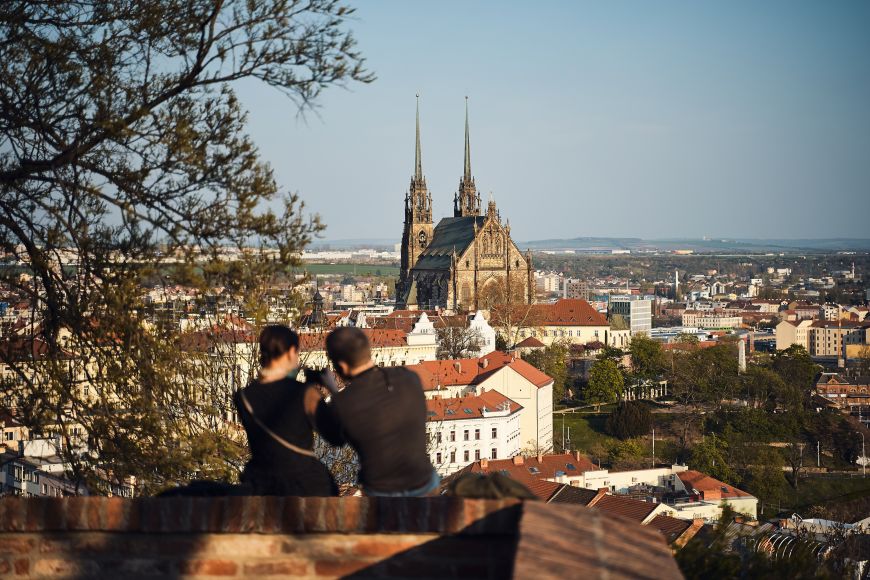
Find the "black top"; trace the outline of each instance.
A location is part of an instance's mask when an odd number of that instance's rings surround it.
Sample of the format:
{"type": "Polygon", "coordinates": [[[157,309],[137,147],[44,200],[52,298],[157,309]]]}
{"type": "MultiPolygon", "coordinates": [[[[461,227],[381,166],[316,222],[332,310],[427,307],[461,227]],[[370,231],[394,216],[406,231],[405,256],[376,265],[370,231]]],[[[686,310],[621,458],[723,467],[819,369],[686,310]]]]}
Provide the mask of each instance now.
{"type": "Polygon", "coordinates": [[[386,368],[374,367],[354,377],[344,390],[334,395],[330,403],[320,402],[317,414],[318,431],[330,442],[336,445],[350,443],[357,452],[360,460],[360,482],[364,487],[383,492],[407,491],[423,487],[430,481],[433,471],[426,449],[426,404],[421,381],[417,375],[404,367],[386,368]]]}
{"type": "MultiPolygon", "coordinates": [[[[292,451],[277,441],[253,420],[237,392],[233,400],[247,434],[252,456],[242,475],[242,481],[252,487],[255,494],[263,495],[317,496],[337,495],[337,488],[327,468],[317,459],[292,451]]],[[[286,378],[281,380],[265,383],[255,380],[243,391],[256,416],[270,429],[288,442],[301,448],[311,450],[314,442],[312,427],[304,409],[304,397],[308,386],[292,379],[286,378]]]]}

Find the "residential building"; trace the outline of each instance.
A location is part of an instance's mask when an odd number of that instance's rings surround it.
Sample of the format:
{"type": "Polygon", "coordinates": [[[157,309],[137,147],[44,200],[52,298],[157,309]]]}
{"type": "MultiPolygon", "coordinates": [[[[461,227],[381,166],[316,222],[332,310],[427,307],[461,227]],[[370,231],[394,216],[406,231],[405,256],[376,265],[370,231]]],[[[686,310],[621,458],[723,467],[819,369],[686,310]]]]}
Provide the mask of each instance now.
{"type": "Polygon", "coordinates": [[[776,350],[784,350],[793,345],[797,345],[801,346],[809,352],[809,336],[813,321],[809,319],[805,319],[797,321],[792,321],[784,320],[778,323],[775,330],[776,342],[776,350]]]}
{"type": "Polygon", "coordinates": [[[466,359],[429,361],[407,367],[420,376],[427,398],[432,399],[436,397],[446,398],[482,395],[486,392],[495,391],[524,407],[520,420],[520,448],[549,451],[553,444],[553,408],[552,404],[553,379],[521,359],[498,350],[483,357],[466,359]]]}
{"type": "Polygon", "coordinates": [[[809,351],[812,357],[839,358],[845,357],[846,347],[850,345],[860,345],[869,344],[867,338],[867,331],[870,326],[869,322],[831,321],[815,320],[810,328],[809,337],[809,351]]]}
{"type": "Polygon", "coordinates": [[[722,514],[722,504],[729,504],[736,512],[757,518],[757,498],[740,489],[682,465],[674,465],[670,467],[613,472],[597,468],[587,457],[576,452],[527,457],[519,456],[506,460],[476,462],[457,473],[454,477],[464,473],[490,473],[499,472],[519,481],[534,491],[543,480],[585,489],[605,492],[613,497],[626,496],[642,499],[647,511],[643,517],[651,519],[658,515],[666,515],[685,520],[699,519],[708,522],[716,522],[722,514]]]}
{"type": "Polygon", "coordinates": [[[587,301],[579,299],[560,299],[553,303],[529,305],[521,310],[514,307],[510,313],[501,308],[494,308],[491,320],[508,321],[504,324],[497,324],[497,329],[511,323],[518,328],[518,336],[520,340],[532,335],[548,345],[557,342],[564,342],[572,344],[584,344],[595,341],[599,341],[605,344],[612,344],[610,326],[605,316],[593,308],[587,301]]]}
{"type": "Polygon", "coordinates": [[[521,448],[520,418],[523,412],[522,406],[496,391],[481,389],[480,395],[444,398],[436,396],[427,400],[427,431],[429,438],[429,451],[430,459],[440,475],[445,476],[472,462],[487,459],[493,460],[512,457],[518,454],[521,448]]]}

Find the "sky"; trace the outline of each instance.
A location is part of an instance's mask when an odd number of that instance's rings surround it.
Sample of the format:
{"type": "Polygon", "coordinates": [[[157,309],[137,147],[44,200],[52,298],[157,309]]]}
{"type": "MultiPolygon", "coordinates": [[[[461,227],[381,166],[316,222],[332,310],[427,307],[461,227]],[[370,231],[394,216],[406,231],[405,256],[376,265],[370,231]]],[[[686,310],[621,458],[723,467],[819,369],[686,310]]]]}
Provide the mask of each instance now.
{"type": "Polygon", "coordinates": [[[404,196],[413,172],[415,93],[420,95],[423,170],[433,197],[435,220],[452,215],[452,200],[462,174],[465,95],[469,97],[472,170],[485,204],[491,192],[516,241],[593,236],[659,238],[814,238],[870,236],[870,1],[666,2],[416,2],[371,0],[354,4],[358,11],[347,24],[377,81],[330,88],[320,98],[317,111],[300,117],[294,104],[271,87],[250,82],[239,87],[239,95],[250,112],[248,129],[283,189],[297,192],[328,226],[324,239],[401,238],[404,196]]]}

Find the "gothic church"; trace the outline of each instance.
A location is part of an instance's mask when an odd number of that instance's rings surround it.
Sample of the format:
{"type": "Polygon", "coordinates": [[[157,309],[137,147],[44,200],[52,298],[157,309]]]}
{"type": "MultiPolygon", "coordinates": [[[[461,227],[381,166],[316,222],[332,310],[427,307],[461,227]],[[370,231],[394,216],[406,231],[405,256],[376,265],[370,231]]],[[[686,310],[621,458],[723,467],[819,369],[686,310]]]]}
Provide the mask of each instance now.
{"type": "Polygon", "coordinates": [[[481,210],[481,199],[471,172],[468,109],[466,100],[464,171],[454,201],[453,217],[444,218],[433,228],[432,199],[422,171],[419,112],[419,98],[417,103],[415,169],[405,201],[405,216],[402,240],[400,276],[396,286],[396,308],[423,309],[443,308],[455,311],[477,310],[489,306],[485,297],[497,296],[500,303],[532,303],[534,299],[534,284],[530,252],[523,255],[511,239],[509,222],[503,225],[494,201],[490,200],[484,214],[481,210]]]}

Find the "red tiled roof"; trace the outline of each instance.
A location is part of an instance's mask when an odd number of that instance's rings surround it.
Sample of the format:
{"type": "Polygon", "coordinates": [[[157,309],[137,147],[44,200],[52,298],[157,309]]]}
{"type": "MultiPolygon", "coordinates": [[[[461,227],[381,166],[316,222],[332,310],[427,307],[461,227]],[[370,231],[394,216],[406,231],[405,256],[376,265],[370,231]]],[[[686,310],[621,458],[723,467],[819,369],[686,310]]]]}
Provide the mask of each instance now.
{"type": "Polygon", "coordinates": [[[594,508],[616,515],[622,516],[637,522],[643,522],[659,504],[639,500],[624,496],[616,495],[604,495],[594,504],[594,508]]]}
{"type": "Polygon", "coordinates": [[[493,319],[498,320],[508,317],[527,326],[609,326],[606,317],[593,308],[587,301],[580,299],[560,299],[554,303],[548,304],[537,304],[530,306],[515,306],[509,310],[504,307],[493,307],[493,319]]]}
{"type": "Polygon", "coordinates": [[[503,405],[507,405],[511,415],[523,407],[497,391],[489,390],[478,396],[474,396],[438,399],[426,400],[429,421],[443,421],[482,418],[484,410],[491,412],[500,410],[503,405]]]}
{"type": "Polygon", "coordinates": [[[680,479],[687,489],[694,489],[701,493],[702,498],[706,500],[714,500],[726,498],[748,497],[752,497],[750,494],[731,485],[723,482],[703,473],[693,470],[687,470],[677,474],[680,479]]]}
{"type": "Polygon", "coordinates": [[[525,339],[519,343],[515,345],[515,348],[541,348],[545,347],[544,343],[534,337],[530,336],[525,339]]]}
{"type": "Polygon", "coordinates": [[[495,351],[479,358],[426,361],[406,367],[419,375],[423,384],[424,390],[433,390],[441,386],[460,386],[480,384],[496,372],[505,367],[509,367],[539,388],[548,385],[553,379],[527,362],[500,351],[495,351]]]}
{"type": "Polygon", "coordinates": [[[598,469],[585,455],[576,456],[570,453],[542,455],[540,462],[536,456],[531,457],[496,460],[477,461],[467,466],[455,474],[457,476],[466,473],[486,473],[503,472],[507,475],[527,485],[531,482],[555,477],[557,471],[563,472],[567,476],[578,476],[585,472],[598,469]],[[523,462],[518,464],[519,459],[523,462]]]}
{"type": "MultiPolygon", "coordinates": [[[[376,329],[360,329],[366,334],[372,348],[399,347],[407,345],[407,333],[400,330],[376,329]]],[[[328,333],[324,332],[316,332],[314,333],[300,333],[300,351],[307,352],[321,350],[325,350],[325,341],[328,333]]]]}

